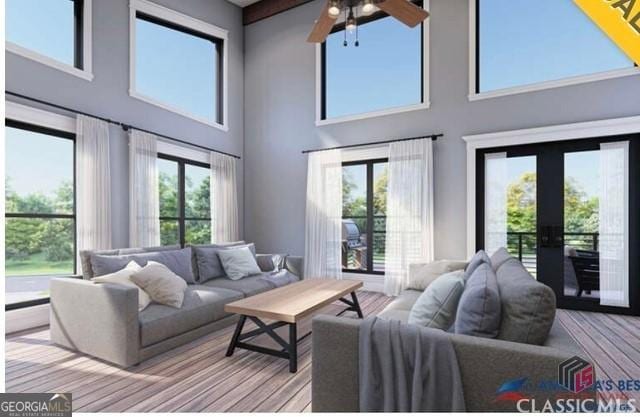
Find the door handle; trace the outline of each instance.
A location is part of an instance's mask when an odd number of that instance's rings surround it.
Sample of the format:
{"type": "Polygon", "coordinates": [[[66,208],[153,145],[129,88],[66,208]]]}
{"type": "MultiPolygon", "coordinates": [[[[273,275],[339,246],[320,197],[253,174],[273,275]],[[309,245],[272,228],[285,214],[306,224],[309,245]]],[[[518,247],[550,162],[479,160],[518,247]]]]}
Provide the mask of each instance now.
{"type": "Polygon", "coordinates": [[[564,229],[562,225],[541,225],[539,228],[539,232],[540,236],[539,241],[539,246],[545,248],[551,248],[562,247],[564,242],[564,229]]]}

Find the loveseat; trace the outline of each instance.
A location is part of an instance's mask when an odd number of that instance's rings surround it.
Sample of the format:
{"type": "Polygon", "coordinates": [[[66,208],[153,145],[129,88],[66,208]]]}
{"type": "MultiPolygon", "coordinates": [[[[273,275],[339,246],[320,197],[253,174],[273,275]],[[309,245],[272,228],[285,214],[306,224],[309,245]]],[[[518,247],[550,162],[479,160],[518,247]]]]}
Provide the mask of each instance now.
{"type": "Polygon", "coordinates": [[[57,344],[121,366],[127,367],[232,324],[237,320],[236,316],[225,312],[224,307],[227,303],[266,291],[287,284],[270,279],[273,274],[272,267],[288,274],[289,283],[302,279],[302,258],[282,255],[256,255],[256,261],[264,273],[243,278],[235,281],[223,276],[203,281],[198,270],[197,248],[212,248],[216,245],[191,246],[192,256],[188,265],[181,266],[192,270],[194,283],[188,283],[182,307],[176,308],[154,303],[138,312],[138,289],[111,283],[95,283],[90,280],[94,277],[91,260],[93,256],[121,256],[153,254],[179,250],[178,246],[118,249],[103,251],[82,251],[83,279],[71,278],[56,278],[51,281],[50,292],[50,326],[51,340],[57,344]]]}
{"type": "MultiPolygon", "coordinates": [[[[577,355],[588,360],[583,351],[562,326],[555,315],[555,299],[551,292],[552,311],[543,311],[550,307],[538,298],[532,298],[528,301],[537,305],[540,317],[547,316],[551,327],[543,342],[538,344],[515,342],[504,339],[514,338],[513,330],[517,333],[516,338],[531,338],[530,329],[526,326],[517,325],[511,329],[505,329],[505,324],[523,319],[521,305],[525,303],[521,286],[540,286],[518,260],[513,257],[495,269],[502,302],[502,326],[497,338],[488,338],[458,334],[449,329],[448,334],[455,350],[462,379],[466,411],[516,411],[517,398],[535,399],[520,405],[525,408],[535,405],[542,407],[547,399],[553,399],[559,394],[572,395],[557,385],[559,366],[562,362],[577,355]]],[[[313,319],[312,408],[314,412],[355,412],[359,410],[359,320],[320,315],[313,319]]],[[[407,323],[412,307],[422,292],[409,289],[403,292],[377,316],[407,323]]],[[[594,398],[595,393],[591,391],[579,394],[586,398],[594,398]]],[[[533,328],[543,323],[532,323],[533,328]]],[[[552,290],[538,287],[544,291],[552,290]]]]}

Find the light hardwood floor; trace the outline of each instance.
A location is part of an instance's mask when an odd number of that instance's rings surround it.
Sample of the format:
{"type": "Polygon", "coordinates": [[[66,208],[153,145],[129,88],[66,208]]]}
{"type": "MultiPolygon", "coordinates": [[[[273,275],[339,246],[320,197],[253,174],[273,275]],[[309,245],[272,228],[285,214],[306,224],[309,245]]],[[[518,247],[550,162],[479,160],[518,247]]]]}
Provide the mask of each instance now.
{"type": "MultiPolygon", "coordinates": [[[[238,349],[232,358],[226,358],[224,354],[233,330],[231,326],[149,360],[136,367],[121,369],[91,358],[53,345],[49,341],[48,328],[6,337],[6,392],[73,392],[74,411],[86,412],[99,411],[117,412],[170,411],[311,411],[311,337],[304,338],[299,347],[299,371],[295,374],[288,373],[288,361],[238,349]]],[[[618,380],[637,379],[640,374],[640,318],[596,313],[559,310],[557,314],[562,324],[591,358],[596,368],[597,378],[618,380]]],[[[391,299],[377,293],[359,291],[359,297],[365,316],[373,315],[386,306],[391,299]]],[[[343,309],[343,305],[335,303],[322,309],[320,313],[335,314],[343,309]]],[[[310,318],[301,321],[299,334],[303,336],[310,328],[310,318]]],[[[264,335],[258,342],[268,345],[274,343],[264,335]]],[[[640,400],[640,392],[622,394],[640,400]]]]}

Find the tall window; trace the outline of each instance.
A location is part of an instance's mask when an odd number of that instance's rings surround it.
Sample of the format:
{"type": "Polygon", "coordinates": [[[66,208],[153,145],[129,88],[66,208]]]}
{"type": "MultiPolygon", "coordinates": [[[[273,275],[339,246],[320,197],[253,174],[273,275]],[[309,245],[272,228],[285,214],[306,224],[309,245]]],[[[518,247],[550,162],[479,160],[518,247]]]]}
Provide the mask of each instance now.
{"type": "Polygon", "coordinates": [[[211,243],[210,191],[210,170],[208,165],[167,155],[161,155],[158,160],[159,182],[161,245],[188,244],[202,244],[211,243]]]}
{"type": "Polygon", "coordinates": [[[633,63],[579,8],[572,0],[476,0],[476,38],[477,47],[476,68],[476,93],[522,86],[634,67],[633,63]]]}
{"type": "Polygon", "coordinates": [[[136,7],[135,16],[132,20],[132,51],[131,92],[132,96],[206,123],[217,125],[224,125],[223,86],[224,37],[226,32],[200,21],[163,8],[158,12],[156,6],[140,2],[132,2],[136,7]]]}
{"type": "Polygon", "coordinates": [[[47,299],[50,277],[54,275],[71,275],[75,273],[75,230],[74,135],[7,120],[5,131],[6,142],[5,215],[5,268],[7,305],[47,299]]]}
{"type": "Polygon", "coordinates": [[[385,240],[388,163],[386,159],[373,160],[343,163],[343,213],[342,236],[342,262],[343,270],[348,272],[371,273],[384,273],[385,251],[385,240]]]}
{"type": "Polygon", "coordinates": [[[90,21],[91,0],[6,0],[6,31],[7,49],[13,52],[89,79],[91,70],[90,49],[91,44],[90,21]]]}
{"type": "Polygon", "coordinates": [[[347,33],[349,47],[344,47],[345,35],[344,25],[336,25],[333,31],[322,45],[322,80],[321,119],[329,119],[415,105],[424,103],[423,68],[423,24],[411,28],[382,12],[378,12],[373,15],[360,17],[358,30],[359,46],[354,47],[353,34],[347,33]]]}

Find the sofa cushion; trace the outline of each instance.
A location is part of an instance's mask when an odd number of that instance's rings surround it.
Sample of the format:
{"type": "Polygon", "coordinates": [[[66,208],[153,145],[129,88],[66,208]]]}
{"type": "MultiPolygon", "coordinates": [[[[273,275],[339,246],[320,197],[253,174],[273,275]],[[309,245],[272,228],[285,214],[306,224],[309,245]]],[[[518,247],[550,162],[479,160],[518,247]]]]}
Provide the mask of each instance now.
{"type": "Polygon", "coordinates": [[[410,311],[413,306],[422,293],[421,291],[409,289],[403,291],[386,306],[383,311],[393,310],[397,310],[410,311]]]}
{"type": "Polygon", "coordinates": [[[555,294],[551,288],[535,280],[518,259],[512,258],[503,263],[497,273],[497,282],[499,287],[502,309],[502,320],[498,337],[499,339],[523,343],[542,345],[546,341],[555,318],[556,304],[555,294]]]}
{"type": "Polygon", "coordinates": [[[243,298],[241,293],[225,289],[208,287],[197,285],[189,285],[186,291],[182,308],[178,309],[158,304],[152,304],[139,314],[141,346],[145,347],[160,342],[171,337],[179,335],[229,315],[224,310],[225,304],[243,298]]]}
{"type": "Polygon", "coordinates": [[[508,253],[507,248],[501,247],[492,254],[490,258],[491,264],[496,273],[500,267],[508,260],[513,257],[508,253]]]}
{"type": "Polygon", "coordinates": [[[454,322],[459,301],[464,289],[465,283],[462,270],[444,274],[434,280],[420,296],[412,308],[410,312],[408,323],[417,325],[445,330],[449,329],[454,322]]]}
{"type": "Polygon", "coordinates": [[[467,264],[466,261],[444,260],[436,261],[424,264],[409,264],[409,274],[407,288],[423,291],[435,280],[442,275],[457,270],[464,270],[467,264]]]}
{"type": "Polygon", "coordinates": [[[489,263],[482,262],[474,271],[465,284],[465,288],[459,302],[454,325],[455,333],[490,338],[495,338],[498,334],[500,328],[501,314],[501,310],[500,295],[495,272],[489,263]]]}
{"type": "Polygon", "coordinates": [[[258,265],[262,272],[272,272],[279,271],[284,268],[286,259],[288,255],[286,254],[257,254],[256,259],[258,265]]]}
{"type": "Polygon", "coordinates": [[[300,278],[285,269],[283,269],[276,272],[264,273],[260,276],[265,280],[271,283],[276,287],[280,287],[296,282],[300,280],[300,278]]]}
{"type": "Polygon", "coordinates": [[[233,290],[241,293],[246,297],[276,288],[276,285],[262,278],[262,275],[256,275],[237,280],[232,280],[226,277],[215,278],[201,285],[203,285],[207,287],[222,288],[233,290]]]}
{"type": "Polygon", "coordinates": [[[255,256],[248,247],[245,246],[241,247],[224,249],[217,252],[218,257],[228,278],[234,280],[238,280],[250,276],[260,274],[262,273],[256,261],[255,256]]]}
{"type": "Polygon", "coordinates": [[[399,321],[406,324],[409,321],[410,311],[406,310],[385,310],[384,310],[376,316],[388,320],[394,320],[399,321]]]}
{"type": "Polygon", "coordinates": [[[91,264],[91,255],[95,254],[98,255],[118,255],[149,252],[158,252],[170,250],[176,250],[180,249],[180,245],[172,245],[168,246],[135,248],[100,250],[81,250],[79,253],[81,262],[83,278],[88,280],[95,276],[97,276],[92,269],[91,264]]]}
{"type": "Polygon", "coordinates": [[[471,259],[465,269],[464,276],[465,281],[469,279],[474,272],[476,268],[477,268],[484,263],[491,264],[491,260],[490,259],[484,250],[479,250],[471,259]]]}
{"type": "Polygon", "coordinates": [[[92,270],[95,275],[104,275],[115,272],[124,268],[132,260],[144,267],[150,261],[154,261],[164,265],[188,283],[195,283],[195,278],[193,274],[191,262],[191,248],[184,249],[153,252],[138,252],[131,254],[108,255],[92,254],[91,259],[92,270]]]}
{"type": "Polygon", "coordinates": [[[255,255],[255,244],[233,244],[219,245],[194,246],[195,255],[198,273],[198,282],[202,283],[215,278],[224,277],[226,274],[218,256],[218,251],[235,248],[246,247],[255,255]]]}
{"type": "Polygon", "coordinates": [[[199,245],[187,244],[186,247],[190,247],[192,250],[192,269],[197,283],[201,282],[200,281],[200,274],[198,266],[198,261],[196,248],[206,248],[226,246],[234,246],[241,245],[245,244],[245,241],[237,241],[235,242],[224,243],[216,244],[207,244],[199,245]]]}

